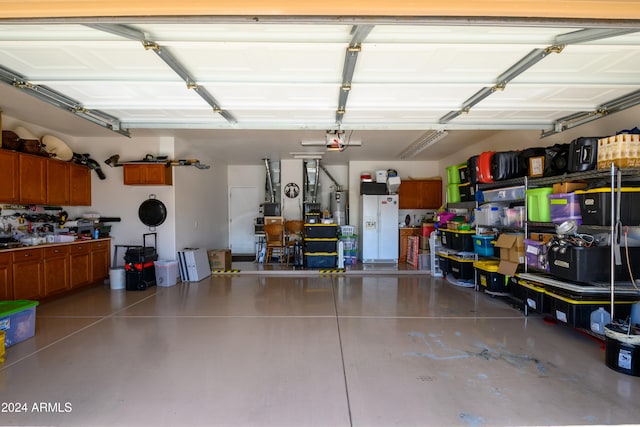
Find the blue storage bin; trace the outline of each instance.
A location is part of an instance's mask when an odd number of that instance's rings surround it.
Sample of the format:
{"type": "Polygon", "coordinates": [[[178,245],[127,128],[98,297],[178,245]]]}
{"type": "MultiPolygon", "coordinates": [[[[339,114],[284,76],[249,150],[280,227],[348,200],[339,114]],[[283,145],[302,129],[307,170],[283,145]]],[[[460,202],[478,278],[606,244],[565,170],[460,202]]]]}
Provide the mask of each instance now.
{"type": "Polygon", "coordinates": [[[495,235],[474,235],[473,238],[474,252],[481,256],[487,256],[491,257],[494,256],[495,235]]]}

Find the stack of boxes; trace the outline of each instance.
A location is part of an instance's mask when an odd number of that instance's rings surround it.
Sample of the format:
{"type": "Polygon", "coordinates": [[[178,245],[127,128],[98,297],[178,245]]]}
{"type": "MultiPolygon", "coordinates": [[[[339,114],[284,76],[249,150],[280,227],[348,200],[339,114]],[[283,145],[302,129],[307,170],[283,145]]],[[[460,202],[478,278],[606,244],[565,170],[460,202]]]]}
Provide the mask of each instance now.
{"type": "Polygon", "coordinates": [[[358,251],[357,249],[358,245],[357,235],[355,233],[355,227],[350,225],[341,226],[340,242],[342,242],[343,248],[343,253],[344,265],[354,265],[357,263],[358,251]]]}

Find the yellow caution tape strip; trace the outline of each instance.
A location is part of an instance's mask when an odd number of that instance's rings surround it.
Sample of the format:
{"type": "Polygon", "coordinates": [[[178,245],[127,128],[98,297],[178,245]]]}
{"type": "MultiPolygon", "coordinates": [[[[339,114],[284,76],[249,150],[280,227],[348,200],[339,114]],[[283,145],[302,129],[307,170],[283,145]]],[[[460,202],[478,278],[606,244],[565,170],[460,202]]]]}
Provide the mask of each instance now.
{"type": "Polygon", "coordinates": [[[344,273],[345,271],[345,269],[323,269],[319,270],[320,274],[325,274],[340,273],[344,273]]]}
{"type": "Polygon", "coordinates": [[[230,270],[212,270],[212,274],[223,274],[234,273],[238,273],[241,271],[238,269],[234,269],[230,270]]]}

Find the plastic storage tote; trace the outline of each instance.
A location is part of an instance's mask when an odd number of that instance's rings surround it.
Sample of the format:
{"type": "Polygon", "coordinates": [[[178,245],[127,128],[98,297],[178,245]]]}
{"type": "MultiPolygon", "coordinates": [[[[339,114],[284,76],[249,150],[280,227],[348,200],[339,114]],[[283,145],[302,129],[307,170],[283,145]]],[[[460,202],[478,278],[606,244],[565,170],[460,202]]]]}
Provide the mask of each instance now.
{"type": "Polygon", "coordinates": [[[483,195],[484,201],[489,202],[512,201],[520,200],[524,200],[525,195],[525,191],[524,186],[515,186],[513,187],[509,187],[501,188],[493,190],[489,190],[483,191],[483,195]]]}
{"type": "Polygon", "coordinates": [[[155,271],[156,277],[156,285],[162,287],[168,287],[176,285],[177,281],[178,271],[178,261],[172,260],[159,260],[154,262],[155,271]]]}
{"type": "Polygon", "coordinates": [[[446,168],[447,174],[447,180],[448,184],[460,184],[460,176],[458,170],[459,165],[454,165],[446,168]]]}
{"type": "Polygon", "coordinates": [[[4,343],[7,348],[34,336],[35,332],[36,311],[36,307],[39,303],[37,301],[21,300],[15,300],[13,301],[0,301],[0,330],[5,331],[5,339],[4,343]]]}
{"type": "Polygon", "coordinates": [[[582,220],[579,197],[574,193],[568,193],[564,194],[549,194],[548,196],[550,207],[550,218],[552,223],[560,224],[569,220],[575,220],[578,225],[582,224],[582,220]]]}
{"type": "Polygon", "coordinates": [[[450,203],[457,203],[461,202],[460,189],[458,184],[448,184],[447,189],[447,202],[450,203]]]}
{"type": "Polygon", "coordinates": [[[505,293],[509,291],[508,282],[509,284],[509,277],[498,272],[499,265],[499,261],[477,261],[473,263],[473,265],[476,271],[476,284],[482,287],[486,292],[505,293]]]}
{"type": "Polygon", "coordinates": [[[540,187],[542,188],[528,189],[526,192],[528,211],[528,220],[536,222],[551,222],[550,210],[550,206],[548,197],[553,191],[552,187],[540,187]]]}
{"type": "Polygon", "coordinates": [[[473,235],[474,252],[481,256],[486,256],[490,257],[494,256],[495,235],[473,235]]]}
{"type": "MultiPolygon", "coordinates": [[[[610,187],[604,187],[585,190],[577,190],[573,193],[578,195],[582,220],[582,223],[586,225],[602,225],[609,226],[611,223],[611,191],[610,187]]],[[[620,219],[623,225],[632,226],[640,225],[640,187],[624,187],[620,189],[620,219]]]]}

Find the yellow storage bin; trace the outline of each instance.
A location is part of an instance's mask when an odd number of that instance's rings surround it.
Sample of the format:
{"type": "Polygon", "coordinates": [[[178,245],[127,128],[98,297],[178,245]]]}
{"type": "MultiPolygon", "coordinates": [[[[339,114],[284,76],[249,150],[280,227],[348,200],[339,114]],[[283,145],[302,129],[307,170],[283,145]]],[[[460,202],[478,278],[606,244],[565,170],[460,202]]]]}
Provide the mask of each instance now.
{"type": "Polygon", "coordinates": [[[472,264],[476,270],[476,285],[482,286],[487,292],[500,293],[505,293],[509,292],[508,282],[509,276],[498,273],[499,261],[491,260],[484,260],[482,261],[476,261],[472,264]]]}

